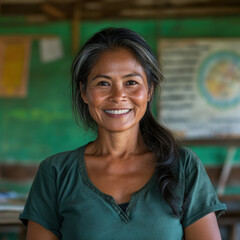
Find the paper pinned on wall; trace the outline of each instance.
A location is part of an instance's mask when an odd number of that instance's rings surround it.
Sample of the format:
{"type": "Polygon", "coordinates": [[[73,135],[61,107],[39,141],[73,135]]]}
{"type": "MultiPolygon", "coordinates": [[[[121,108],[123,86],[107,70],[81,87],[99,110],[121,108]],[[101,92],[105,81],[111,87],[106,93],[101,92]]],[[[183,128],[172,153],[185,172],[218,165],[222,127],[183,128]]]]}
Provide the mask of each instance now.
{"type": "Polygon", "coordinates": [[[41,61],[46,63],[60,59],[63,57],[63,47],[61,39],[57,37],[53,37],[49,38],[42,38],[39,43],[41,61]]]}

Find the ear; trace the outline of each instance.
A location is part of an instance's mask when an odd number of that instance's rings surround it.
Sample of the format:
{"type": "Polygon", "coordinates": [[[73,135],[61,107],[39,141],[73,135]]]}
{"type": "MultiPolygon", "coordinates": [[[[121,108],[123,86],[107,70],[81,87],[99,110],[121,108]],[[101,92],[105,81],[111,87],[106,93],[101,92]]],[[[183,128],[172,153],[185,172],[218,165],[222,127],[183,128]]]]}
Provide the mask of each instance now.
{"type": "Polygon", "coordinates": [[[83,89],[83,84],[82,86],[81,81],[79,86],[81,95],[81,96],[83,100],[86,104],[88,104],[88,100],[87,99],[86,94],[83,89]]]}
{"type": "Polygon", "coordinates": [[[149,102],[153,94],[153,86],[151,86],[148,92],[148,99],[147,97],[148,102],[149,102]]]}

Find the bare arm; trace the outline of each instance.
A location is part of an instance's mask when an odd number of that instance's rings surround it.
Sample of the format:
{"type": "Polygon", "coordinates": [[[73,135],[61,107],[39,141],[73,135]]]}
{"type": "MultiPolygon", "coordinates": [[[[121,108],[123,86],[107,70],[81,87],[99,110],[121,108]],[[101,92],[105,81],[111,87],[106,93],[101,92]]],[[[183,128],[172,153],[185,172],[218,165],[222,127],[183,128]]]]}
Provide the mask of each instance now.
{"type": "Polygon", "coordinates": [[[57,236],[50,231],[43,227],[39,224],[35,222],[31,221],[28,221],[28,227],[26,240],[58,240],[57,236]]]}
{"type": "Polygon", "coordinates": [[[201,239],[208,240],[221,240],[221,237],[217,221],[216,216],[214,212],[213,212],[209,214],[200,219],[189,226],[185,228],[185,240],[203,240],[201,239]]]}

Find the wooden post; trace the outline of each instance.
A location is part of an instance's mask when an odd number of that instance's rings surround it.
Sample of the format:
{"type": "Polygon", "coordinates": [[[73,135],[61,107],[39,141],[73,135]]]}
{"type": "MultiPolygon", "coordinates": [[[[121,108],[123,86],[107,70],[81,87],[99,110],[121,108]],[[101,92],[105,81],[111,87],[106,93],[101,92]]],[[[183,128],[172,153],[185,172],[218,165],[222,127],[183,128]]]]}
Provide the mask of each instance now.
{"type": "Polygon", "coordinates": [[[219,179],[217,191],[218,195],[223,195],[224,193],[225,187],[231,171],[233,162],[233,159],[237,150],[237,147],[230,147],[228,151],[226,159],[223,166],[221,174],[219,179]]]}
{"type": "Polygon", "coordinates": [[[72,26],[72,53],[74,56],[78,52],[80,43],[80,38],[81,16],[81,12],[80,5],[78,4],[76,4],[73,11],[72,26]]]}

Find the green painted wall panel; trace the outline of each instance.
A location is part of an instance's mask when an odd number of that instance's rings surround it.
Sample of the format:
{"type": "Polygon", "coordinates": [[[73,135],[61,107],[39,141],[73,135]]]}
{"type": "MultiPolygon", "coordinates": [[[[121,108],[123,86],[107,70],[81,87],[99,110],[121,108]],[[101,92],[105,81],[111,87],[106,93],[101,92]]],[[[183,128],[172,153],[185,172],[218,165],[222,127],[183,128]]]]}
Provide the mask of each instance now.
{"type": "Polygon", "coordinates": [[[90,140],[91,136],[87,134],[80,128],[76,125],[72,117],[70,99],[70,91],[69,87],[70,77],[70,70],[72,61],[70,39],[71,33],[70,23],[56,23],[47,25],[35,26],[26,26],[15,28],[0,28],[0,34],[30,34],[34,36],[41,35],[54,35],[60,37],[63,43],[64,55],[63,59],[48,63],[42,63],[40,59],[39,50],[39,41],[34,37],[32,46],[28,93],[27,98],[17,99],[0,99],[1,118],[0,119],[0,162],[39,162],[50,154],[71,149],[76,147],[90,140]]]}
{"type": "MultiPolygon", "coordinates": [[[[19,34],[42,35],[47,34],[59,36],[63,42],[64,54],[64,58],[50,63],[41,63],[39,53],[39,43],[37,39],[33,41],[31,57],[31,64],[29,82],[29,89],[27,98],[19,99],[6,99],[0,98],[0,162],[39,162],[47,156],[54,153],[74,148],[94,138],[94,133],[84,130],[76,125],[72,117],[70,102],[70,93],[69,89],[70,73],[70,69],[73,58],[71,54],[71,26],[69,22],[63,22],[39,25],[24,25],[23,21],[19,21],[19,26],[8,24],[8,20],[1,21],[0,17],[0,35],[12,34],[19,34]]],[[[240,36],[240,17],[224,17],[220,18],[171,19],[160,20],[108,21],[87,21],[82,23],[80,33],[81,45],[92,35],[97,31],[105,27],[113,26],[116,27],[128,27],[138,32],[143,35],[150,45],[155,53],[157,53],[157,39],[168,37],[172,38],[183,37],[236,37],[240,36]]],[[[206,164],[220,164],[224,162],[227,151],[226,147],[209,146],[205,147],[199,146],[192,147],[206,164]]],[[[152,108],[156,116],[156,99],[152,108]]],[[[236,157],[236,162],[240,161],[240,154],[239,151],[236,157]]]]}
{"type": "Polygon", "coordinates": [[[171,37],[175,38],[184,37],[240,37],[240,31],[239,27],[240,21],[240,17],[236,16],[237,17],[227,17],[205,18],[183,19],[167,19],[157,22],[156,31],[160,33],[164,37],[171,37]]]}
{"type": "MultiPolygon", "coordinates": [[[[42,35],[48,34],[60,37],[63,43],[64,53],[64,58],[50,63],[41,63],[39,53],[38,39],[33,41],[31,57],[31,61],[28,96],[22,99],[8,99],[0,98],[0,162],[6,162],[11,163],[20,162],[29,163],[38,163],[48,156],[57,152],[68,150],[79,146],[95,138],[93,131],[87,131],[77,126],[72,117],[70,101],[69,83],[70,79],[70,69],[73,58],[71,54],[71,26],[69,22],[64,22],[36,25],[27,25],[22,17],[13,18],[0,17],[0,35],[42,35]]],[[[84,21],[81,26],[80,36],[81,42],[80,46],[92,35],[97,31],[105,27],[125,27],[130,28],[143,35],[155,53],[157,53],[157,39],[162,38],[203,37],[240,37],[240,16],[234,17],[205,18],[183,19],[117,21],[84,21]]],[[[205,164],[212,165],[216,165],[223,164],[227,155],[227,147],[223,146],[192,146],[191,148],[197,153],[205,164]]],[[[0,181],[0,189],[13,190],[24,193],[28,192],[32,182],[27,183],[0,181]]],[[[226,194],[239,194],[239,187],[233,186],[229,186],[226,190],[226,194]]],[[[234,164],[240,164],[240,148],[234,158],[234,164]]],[[[153,105],[153,111],[156,116],[156,98],[153,105]]],[[[11,239],[16,239],[14,234],[7,236],[11,239]]]]}

